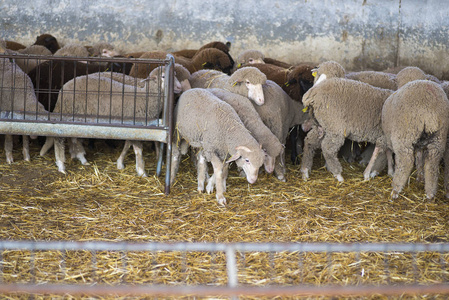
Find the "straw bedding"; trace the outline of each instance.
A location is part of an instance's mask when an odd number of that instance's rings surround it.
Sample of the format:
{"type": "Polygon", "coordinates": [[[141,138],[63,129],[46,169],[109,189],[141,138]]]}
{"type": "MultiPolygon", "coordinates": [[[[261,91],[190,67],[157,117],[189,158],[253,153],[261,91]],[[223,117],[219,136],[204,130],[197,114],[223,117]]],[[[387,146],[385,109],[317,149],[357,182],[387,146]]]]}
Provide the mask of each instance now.
{"type": "MultiPolygon", "coordinates": [[[[148,178],[136,177],[134,155],[130,153],[127,158],[125,170],[117,170],[115,161],[121,151],[121,142],[114,148],[99,140],[86,156],[93,165],[83,166],[77,161],[67,160],[67,175],[60,174],[55,166],[53,152],[40,158],[38,141],[31,141],[31,162],[22,162],[20,150],[13,152],[16,161],[13,165],[0,164],[0,238],[19,240],[70,240],[137,241],[271,242],[449,242],[449,208],[443,192],[441,177],[435,203],[426,202],[422,184],[416,182],[413,175],[399,199],[392,201],[389,196],[391,191],[391,178],[384,174],[368,182],[363,181],[363,165],[343,163],[345,183],[338,183],[324,167],[324,160],[318,155],[309,181],[303,183],[298,166],[288,164],[287,182],[283,183],[263,172],[255,184],[251,185],[232,168],[227,183],[227,207],[218,207],[214,195],[198,193],[194,167],[187,156],[181,164],[177,179],[169,196],[164,195],[164,177],[155,177],[156,157],[151,143],[146,143],[144,151],[148,178]]],[[[29,282],[34,275],[37,282],[89,283],[96,282],[114,284],[122,282],[145,283],[222,285],[227,283],[224,253],[132,252],[123,257],[123,253],[111,252],[95,252],[95,268],[91,268],[94,254],[87,251],[45,252],[32,253],[18,250],[1,252],[4,261],[2,280],[9,282],[29,282]],[[32,273],[29,265],[30,255],[34,255],[35,267],[32,273]]],[[[239,284],[251,285],[308,283],[312,284],[409,283],[417,281],[424,283],[441,282],[449,277],[448,270],[441,270],[441,262],[449,263],[449,254],[421,253],[414,256],[402,253],[339,253],[331,254],[309,253],[266,253],[252,252],[238,254],[239,284]],[[415,261],[420,271],[416,276],[413,265],[415,261]]]]}

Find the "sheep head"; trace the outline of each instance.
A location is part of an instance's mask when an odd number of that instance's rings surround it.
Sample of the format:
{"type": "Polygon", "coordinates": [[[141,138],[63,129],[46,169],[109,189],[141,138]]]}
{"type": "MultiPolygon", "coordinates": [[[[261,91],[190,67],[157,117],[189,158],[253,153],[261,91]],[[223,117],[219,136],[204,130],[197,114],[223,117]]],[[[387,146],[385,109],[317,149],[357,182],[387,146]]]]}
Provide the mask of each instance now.
{"type": "Polygon", "coordinates": [[[249,149],[247,146],[240,145],[235,148],[236,152],[225,162],[228,163],[235,161],[238,166],[243,169],[246,175],[247,181],[252,184],[257,180],[258,176],[259,169],[264,162],[265,156],[265,152],[261,148],[254,150],[249,149]]]}
{"type": "Polygon", "coordinates": [[[229,79],[228,83],[232,86],[238,85],[245,84],[248,92],[246,96],[253,101],[258,105],[264,105],[264,97],[262,85],[266,83],[267,79],[266,75],[258,69],[254,67],[245,67],[240,69],[239,69],[232,74],[229,79]]]}

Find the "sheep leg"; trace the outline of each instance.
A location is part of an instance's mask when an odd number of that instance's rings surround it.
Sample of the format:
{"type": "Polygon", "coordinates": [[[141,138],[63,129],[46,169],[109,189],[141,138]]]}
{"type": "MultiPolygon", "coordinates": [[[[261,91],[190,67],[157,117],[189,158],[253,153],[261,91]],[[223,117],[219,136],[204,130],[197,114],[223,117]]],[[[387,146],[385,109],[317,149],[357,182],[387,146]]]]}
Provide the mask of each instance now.
{"type": "Polygon", "coordinates": [[[46,140],[40,151],[40,156],[44,156],[54,144],[54,137],[46,137],[46,140]]]}
{"type": "Polygon", "coordinates": [[[392,189],[391,197],[394,199],[398,198],[399,194],[402,190],[406,183],[410,175],[414,165],[414,160],[413,149],[402,149],[394,153],[396,153],[395,161],[396,159],[396,168],[393,180],[392,186],[393,190],[392,189]]]}
{"type": "Polygon", "coordinates": [[[449,198],[449,144],[449,139],[447,140],[446,149],[443,156],[444,162],[444,184],[445,194],[446,198],[449,198]]]}
{"type": "Polygon", "coordinates": [[[147,174],[145,172],[145,163],[143,157],[143,143],[140,141],[132,141],[131,143],[133,147],[135,153],[136,159],[136,169],[138,176],[145,177],[147,177],[147,174]]]}
{"type": "MultiPolygon", "coordinates": [[[[213,191],[216,179],[215,174],[213,174],[208,180],[208,181],[206,189],[208,194],[209,194],[213,191]]],[[[223,167],[223,191],[226,192],[226,181],[228,176],[229,170],[229,165],[227,162],[223,167]]],[[[245,174],[243,170],[242,169],[243,174],[244,174],[245,174]]],[[[207,175],[207,171],[206,169],[206,173],[207,175]]],[[[207,165],[206,166],[207,168],[207,165]]]]}
{"type": "Polygon", "coordinates": [[[371,178],[376,176],[378,174],[373,174],[372,170],[375,163],[377,159],[379,154],[383,151],[379,146],[377,146],[375,147],[369,162],[367,166],[364,171],[364,180],[368,180],[371,178]]]}
{"type": "Polygon", "coordinates": [[[131,146],[131,142],[130,140],[126,140],[122,151],[116,162],[117,164],[117,168],[119,169],[123,169],[125,168],[124,164],[124,160],[126,155],[128,151],[131,146]]]}
{"type": "Polygon", "coordinates": [[[428,145],[425,157],[424,158],[424,170],[425,188],[426,196],[429,201],[433,201],[436,194],[438,185],[439,169],[439,164],[441,160],[444,153],[444,145],[434,143],[429,145],[428,145]]]}
{"type": "Polygon", "coordinates": [[[70,142],[70,146],[69,151],[70,149],[71,158],[77,158],[82,164],[83,165],[90,165],[90,164],[86,159],[84,155],[85,155],[85,150],[80,139],[76,138],[72,138],[68,141],[70,142]]]}
{"type": "Polygon", "coordinates": [[[4,147],[6,156],[6,161],[8,164],[12,164],[14,162],[13,157],[12,150],[13,152],[13,136],[11,135],[5,135],[4,147]]]}
{"type": "Polygon", "coordinates": [[[416,181],[422,183],[424,182],[425,177],[424,172],[425,174],[424,167],[424,163],[425,165],[424,158],[424,154],[422,149],[420,149],[416,151],[415,156],[415,165],[417,173],[416,176],[416,181]]]}
{"type": "Polygon", "coordinates": [[[321,143],[322,150],[326,163],[328,169],[334,176],[339,182],[343,182],[344,180],[341,174],[342,172],[342,167],[338,159],[338,152],[341,147],[344,143],[345,139],[344,136],[333,134],[327,134],[323,139],[321,143]]]}
{"type": "Polygon", "coordinates": [[[23,149],[22,148],[23,156],[25,161],[30,161],[29,144],[29,137],[27,135],[23,135],[22,137],[23,149]]]}
{"type": "Polygon", "coordinates": [[[283,182],[286,182],[285,173],[286,173],[285,162],[284,164],[285,158],[285,152],[283,149],[280,154],[280,155],[275,158],[275,165],[274,172],[277,179],[283,182]]]}
{"type": "Polygon", "coordinates": [[[180,150],[176,142],[173,142],[172,145],[172,160],[170,174],[170,185],[173,185],[175,181],[175,178],[179,168],[181,155],[180,150]]]}
{"type": "Polygon", "coordinates": [[[321,141],[323,137],[324,133],[320,127],[314,126],[307,134],[304,143],[303,155],[300,168],[302,175],[303,180],[306,181],[309,179],[309,172],[311,171],[313,163],[313,159],[315,152],[321,145],[321,141]]]}
{"type": "Polygon", "coordinates": [[[386,152],[388,167],[388,175],[392,177],[394,176],[394,166],[393,153],[391,149],[387,149],[386,152]]]}
{"type": "Polygon", "coordinates": [[[223,206],[226,205],[226,200],[223,194],[224,194],[223,179],[223,162],[219,157],[215,156],[213,156],[211,160],[214,172],[216,189],[216,197],[218,204],[223,206]]]}
{"type": "Polygon", "coordinates": [[[62,173],[66,174],[65,169],[65,138],[61,137],[58,137],[54,139],[54,150],[55,154],[56,164],[58,167],[58,171],[62,173]]]}
{"type": "MultiPolygon", "coordinates": [[[[202,193],[204,191],[206,178],[207,170],[207,162],[205,158],[202,154],[202,151],[199,151],[197,155],[197,176],[198,188],[198,192],[202,193]]],[[[207,192],[209,193],[214,190],[213,189],[213,185],[211,191],[209,191],[209,181],[208,184],[208,188],[207,192]]]]}

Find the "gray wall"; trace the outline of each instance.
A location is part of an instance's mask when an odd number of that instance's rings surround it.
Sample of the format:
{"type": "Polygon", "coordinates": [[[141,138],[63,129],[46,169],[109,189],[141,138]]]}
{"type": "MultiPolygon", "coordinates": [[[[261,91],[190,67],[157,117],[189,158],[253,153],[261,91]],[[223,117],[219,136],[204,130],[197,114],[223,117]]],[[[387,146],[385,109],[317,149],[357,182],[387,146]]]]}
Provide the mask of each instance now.
{"type": "Polygon", "coordinates": [[[329,60],[339,61],[348,69],[372,69],[379,70],[400,65],[415,65],[444,79],[449,78],[447,55],[448,50],[449,4],[447,0],[328,0],[276,1],[270,0],[250,1],[238,0],[216,1],[187,0],[183,1],[171,0],[146,1],[142,0],[1,0],[0,5],[0,39],[14,40],[30,46],[38,34],[51,33],[62,43],[79,41],[86,45],[99,41],[107,41],[127,52],[146,50],[175,50],[187,48],[197,48],[206,43],[215,40],[232,42],[232,55],[236,56],[244,49],[260,49],[267,56],[294,63],[303,61],[318,62],[329,60]]]}

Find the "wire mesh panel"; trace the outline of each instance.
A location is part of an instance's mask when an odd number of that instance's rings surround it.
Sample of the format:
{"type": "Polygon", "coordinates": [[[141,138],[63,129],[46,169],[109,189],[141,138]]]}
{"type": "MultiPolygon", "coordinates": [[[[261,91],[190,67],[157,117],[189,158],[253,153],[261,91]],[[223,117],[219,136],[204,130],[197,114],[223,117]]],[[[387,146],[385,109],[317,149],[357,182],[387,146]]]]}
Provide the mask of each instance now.
{"type": "MultiPolygon", "coordinates": [[[[171,157],[172,115],[173,107],[174,58],[169,54],[165,60],[120,58],[85,58],[8,54],[1,54],[0,59],[0,133],[11,135],[49,136],[64,137],[113,139],[147,141],[156,141],[167,143],[167,169],[170,165],[171,157]],[[130,68],[147,68],[149,73],[146,78],[139,78],[128,75],[130,68]]],[[[166,172],[166,193],[169,192],[169,172],[166,172]]],[[[157,172],[160,176],[162,161],[159,159],[157,172]]]]}
{"type": "Polygon", "coordinates": [[[119,296],[141,296],[145,295],[174,296],[282,296],[286,297],[307,296],[368,296],[431,295],[444,298],[449,297],[449,244],[334,244],[304,243],[285,244],[267,243],[238,243],[234,244],[208,243],[148,243],[60,242],[0,241],[1,263],[1,277],[0,292],[12,294],[30,293],[35,294],[53,294],[119,296]]]}

